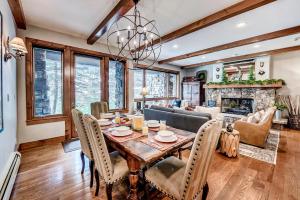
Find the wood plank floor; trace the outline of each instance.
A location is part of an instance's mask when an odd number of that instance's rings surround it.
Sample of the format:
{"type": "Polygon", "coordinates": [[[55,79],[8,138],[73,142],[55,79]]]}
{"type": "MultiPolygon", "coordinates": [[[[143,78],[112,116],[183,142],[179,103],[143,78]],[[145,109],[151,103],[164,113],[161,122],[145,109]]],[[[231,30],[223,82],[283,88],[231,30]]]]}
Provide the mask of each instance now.
{"type": "MultiPolygon", "coordinates": [[[[291,200],[300,199],[300,131],[284,130],[281,134],[276,166],[246,157],[242,156],[236,159],[231,159],[216,153],[209,173],[208,180],[210,188],[208,199],[229,200],[243,199],[247,200],[276,199],[289,199],[291,200]]],[[[22,152],[22,160],[20,170],[12,194],[11,199],[16,200],[33,200],[42,199],[53,200],[64,199],[68,200],[87,199],[100,200],[107,198],[103,192],[95,199],[94,194],[95,188],[89,189],[89,171],[87,165],[83,177],[80,173],[81,163],[78,151],[68,153],[64,153],[63,149],[61,144],[54,144],[28,150],[22,152]]],[[[114,187],[113,192],[113,199],[125,199],[127,192],[125,182],[114,187]]],[[[185,152],[185,160],[188,156],[189,152],[185,152]]],[[[104,184],[102,183],[102,187],[100,191],[104,191],[104,184]]],[[[168,200],[167,196],[159,199],[168,200]]]]}

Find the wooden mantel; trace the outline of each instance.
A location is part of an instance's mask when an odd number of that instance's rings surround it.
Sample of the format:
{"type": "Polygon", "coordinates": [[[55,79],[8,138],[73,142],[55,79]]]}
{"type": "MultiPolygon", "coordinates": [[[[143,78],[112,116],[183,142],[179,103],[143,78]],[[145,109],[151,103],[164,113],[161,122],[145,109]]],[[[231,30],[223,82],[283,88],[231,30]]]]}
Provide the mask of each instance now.
{"type": "Polygon", "coordinates": [[[216,89],[231,88],[273,88],[277,89],[281,88],[283,84],[281,83],[283,82],[277,82],[279,83],[269,84],[262,85],[258,84],[254,84],[250,85],[249,83],[249,85],[245,84],[233,84],[223,85],[215,84],[205,85],[204,88],[212,89],[216,89]]]}

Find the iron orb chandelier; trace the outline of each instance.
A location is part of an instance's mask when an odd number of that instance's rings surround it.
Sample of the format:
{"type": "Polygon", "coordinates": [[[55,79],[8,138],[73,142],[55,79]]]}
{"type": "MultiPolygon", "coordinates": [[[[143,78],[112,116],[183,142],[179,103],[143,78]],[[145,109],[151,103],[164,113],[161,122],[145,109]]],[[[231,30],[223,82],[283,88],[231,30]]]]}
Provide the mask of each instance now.
{"type": "Polygon", "coordinates": [[[134,67],[139,65],[141,63],[146,64],[145,68],[149,68],[157,62],[161,52],[161,38],[158,30],[155,25],[155,20],[149,20],[141,15],[137,8],[137,4],[138,0],[134,0],[135,3],[134,12],[133,14],[125,15],[111,25],[107,33],[107,46],[110,54],[115,56],[114,60],[120,60],[120,57],[133,61],[134,67]],[[153,44],[155,39],[157,44],[153,44]]]}

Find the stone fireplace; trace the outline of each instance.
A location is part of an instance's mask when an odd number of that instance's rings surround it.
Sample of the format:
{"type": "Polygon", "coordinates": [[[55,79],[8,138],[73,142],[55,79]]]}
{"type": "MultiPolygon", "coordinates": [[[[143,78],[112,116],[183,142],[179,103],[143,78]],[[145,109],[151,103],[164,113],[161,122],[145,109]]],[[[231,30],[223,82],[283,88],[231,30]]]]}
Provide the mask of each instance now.
{"type": "Polygon", "coordinates": [[[251,98],[222,98],[221,101],[221,112],[224,113],[240,115],[248,115],[248,114],[253,112],[253,104],[254,100],[251,98]]]}
{"type": "MultiPolygon", "coordinates": [[[[252,108],[251,112],[255,112],[261,110],[266,109],[274,104],[275,100],[276,92],[276,88],[207,88],[207,94],[208,100],[212,100],[217,102],[217,106],[221,107],[222,105],[222,99],[227,99],[231,98],[240,99],[241,101],[247,99],[251,100],[252,108]]],[[[246,112],[248,111],[243,111],[239,110],[242,112],[246,112]]]]}

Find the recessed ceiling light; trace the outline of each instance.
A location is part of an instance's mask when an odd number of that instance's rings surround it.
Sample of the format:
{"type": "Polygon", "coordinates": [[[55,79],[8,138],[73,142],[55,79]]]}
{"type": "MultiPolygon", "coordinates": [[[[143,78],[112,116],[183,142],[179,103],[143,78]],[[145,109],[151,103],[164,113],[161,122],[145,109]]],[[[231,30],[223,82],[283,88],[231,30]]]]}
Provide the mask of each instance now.
{"type": "Polygon", "coordinates": [[[237,28],[242,28],[246,26],[247,24],[245,22],[241,22],[237,24],[236,25],[237,28]]]}
{"type": "Polygon", "coordinates": [[[176,45],[175,43],[173,46],[174,49],[177,49],[178,47],[177,43],[176,45]]]}
{"type": "Polygon", "coordinates": [[[200,58],[204,59],[207,57],[203,56],[200,58]]]}
{"type": "Polygon", "coordinates": [[[256,44],[252,47],[257,48],[258,48],[262,45],[256,44]]]}

